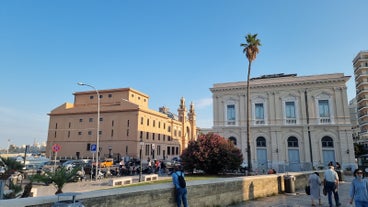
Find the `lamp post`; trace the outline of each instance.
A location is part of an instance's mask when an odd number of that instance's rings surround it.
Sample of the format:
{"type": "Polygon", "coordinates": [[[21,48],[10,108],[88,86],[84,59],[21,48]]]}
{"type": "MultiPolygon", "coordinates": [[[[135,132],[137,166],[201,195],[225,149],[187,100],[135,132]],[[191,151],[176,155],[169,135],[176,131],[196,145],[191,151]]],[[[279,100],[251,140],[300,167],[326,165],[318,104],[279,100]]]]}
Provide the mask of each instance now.
{"type": "Polygon", "coordinates": [[[91,88],[95,90],[97,94],[97,130],[96,147],[96,170],[95,179],[97,180],[98,175],[99,159],[99,148],[100,150],[99,144],[100,134],[99,136],[100,126],[100,95],[98,90],[93,86],[85,83],[80,82],[76,83],[81,86],[86,86],[91,88]]]}
{"type": "Polygon", "coordinates": [[[144,143],[141,138],[140,145],[140,171],[139,178],[139,182],[141,182],[142,178],[142,150],[144,143]]]}

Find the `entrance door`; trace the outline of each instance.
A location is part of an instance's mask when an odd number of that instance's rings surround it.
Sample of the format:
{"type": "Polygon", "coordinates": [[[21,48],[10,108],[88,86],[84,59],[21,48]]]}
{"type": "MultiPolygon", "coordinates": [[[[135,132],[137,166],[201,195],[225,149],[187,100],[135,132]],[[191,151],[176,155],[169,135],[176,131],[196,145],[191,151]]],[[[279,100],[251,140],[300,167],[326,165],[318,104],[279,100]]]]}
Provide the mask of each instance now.
{"type": "Polygon", "coordinates": [[[296,171],[300,171],[301,169],[300,164],[299,149],[288,149],[289,168],[289,171],[296,172],[296,171]]]}
{"type": "Polygon", "coordinates": [[[324,166],[327,166],[330,161],[335,161],[335,155],[334,150],[324,150],[326,149],[322,150],[323,158],[323,162],[324,166]]]}
{"type": "Polygon", "coordinates": [[[268,150],[264,149],[257,148],[257,158],[258,168],[260,173],[267,172],[268,168],[267,157],[267,151],[268,150]]]}

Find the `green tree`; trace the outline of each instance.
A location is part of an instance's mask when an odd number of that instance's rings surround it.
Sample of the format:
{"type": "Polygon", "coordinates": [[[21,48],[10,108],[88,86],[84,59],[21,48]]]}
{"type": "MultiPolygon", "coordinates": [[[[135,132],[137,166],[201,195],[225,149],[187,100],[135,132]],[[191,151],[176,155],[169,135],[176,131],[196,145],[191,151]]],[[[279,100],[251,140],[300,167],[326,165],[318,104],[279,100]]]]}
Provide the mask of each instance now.
{"type": "MultiPolygon", "coordinates": [[[[9,177],[17,171],[22,171],[24,165],[14,159],[8,157],[6,158],[0,157],[0,166],[4,168],[5,172],[1,174],[0,175],[0,199],[2,199],[4,195],[3,194],[5,188],[5,184],[9,177]]],[[[10,182],[9,186],[9,189],[13,191],[11,194],[5,196],[5,198],[15,198],[16,196],[22,189],[21,185],[17,185],[14,183],[10,182]]]]}
{"type": "Polygon", "coordinates": [[[66,183],[74,181],[80,168],[74,168],[70,170],[64,167],[59,167],[61,168],[57,168],[54,172],[46,172],[43,174],[37,174],[29,177],[32,182],[42,182],[46,184],[53,184],[57,189],[58,190],[54,193],[56,194],[63,193],[62,190],[64,186],[66,183]]]}
{"type": "Polygon", "coordinates": [[[257,39],[257,34],[249,34],[245,37],[246,43],[241,43],[240,46],[243,47],[243,52],[246,56],[248,60],[247,84],[247,107],[246,111],[247,117],[247,126],[246,124],[247,130],[247,153],[248,167],[250,172],[252,172],[251,152],[250,143],[250,78],[251,66],[252,62],[256,59],[256,57],[259,52],[259,48],[257,47],[261,46],[261,44],[259,39],[257,39]]]}
{"type": "Polygon", "coordinates": [[[360,156],[368,153],[363,144],[358,143],[354,143],[354,147],[355,157],[359,157],[360,156]]]}
{"type": "Polygon", "coordinates": [[[229,170],[237,170],[242,162],[243,160],[241,152],[231,141],[224,138],[216,134],[209,133],[200,135],[197,140],[193,140],[188,143],[188,147],[182,152],[181,158],[183,163],[183,167],[188,170],[192,170],[197,169],[203,170],[207,174],[217,174],[229,170]]]}

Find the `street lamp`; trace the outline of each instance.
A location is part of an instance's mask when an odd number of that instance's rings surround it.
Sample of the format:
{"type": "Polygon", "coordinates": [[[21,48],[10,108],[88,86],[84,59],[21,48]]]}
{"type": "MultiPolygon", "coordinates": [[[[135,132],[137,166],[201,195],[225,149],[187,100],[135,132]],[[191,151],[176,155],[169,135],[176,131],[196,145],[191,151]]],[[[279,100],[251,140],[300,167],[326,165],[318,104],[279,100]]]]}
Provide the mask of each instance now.
{"type": "Polygon", "coordinates": [[[95,179],[97,180],[98,175],[99,159],[99,141],[100,137],[99,133],[100,129],[100,95],[98,90],[93,86],[85,83],[80,82],[76,83],[81,86],[86,86],[91,88],[95,90],[97,94],[97,113],[97,129],[96,152],[96,170],[95,179]]]}
{"type": "Polygon", "coordinates": [[[141,182],[142,178],[142,150],[144,143],[141,138],[140,145],[140,169],[139,182],[141,182]]]}

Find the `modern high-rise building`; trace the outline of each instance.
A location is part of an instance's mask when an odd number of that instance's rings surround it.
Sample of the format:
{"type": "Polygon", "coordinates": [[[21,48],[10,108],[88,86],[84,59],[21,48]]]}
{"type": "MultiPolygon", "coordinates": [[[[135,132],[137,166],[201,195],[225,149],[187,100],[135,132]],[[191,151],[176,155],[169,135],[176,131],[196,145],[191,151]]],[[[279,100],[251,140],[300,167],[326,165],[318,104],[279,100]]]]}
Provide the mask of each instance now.
{"type": "Polygon", "coordinates": [[[96,91],[92,91],[78,92],[74,93],[74,103],[65,103],[49,112],[50,117],[46,152],[47,156],[53,157],[56,153],[58,157],[88,158],[92,158],[94,154],[91,150],[91,146],[96,146],[97,138],[97,121],[100,121],[99,140],[99,146],[100,158],[107,157],[113,157],[117,159],[124,157],[131,157],[138,158],[142,147],[142,159],[170,159],[174,157],[179,156],[190,140],[196,139],[197,134],[196,123],[196,116],[193,103],[187,111],[184,98],[181,98],[179,106],[176,114],[171,113],[168,108],[163,107],[156,111],[148,108],[149,96],[131,88],[119,88],[117,89],[99,90],[99,99],[96,91]],[[100,119],[97,120],[98,114],[98,100],[100,100],[100,119]],[[61,146],[55,149],[53,146],[61,146]]]}
{"type": "Polygon", "coordinates": [[[358,114],[358,119],[360,130],[359,138],[359,142],[363,140],[363,141],[368,139],[368,51],[360,51],[357,55],[353,60],[354,73],[356,86],[356,98],[358,114]]]}
{"type": "Polygon", "coordinates": [[[360,131],[358,119],[357,103],[356,98],[353,98],[353,99],[349,101],[350,120],[351,121],[352,131],[352,136],[354,141],[357,142],[359,141],[359,135],[360,131]]]}
{"type": "MultiPolygon", "coordinates": [[[[351,78],[341,73],[328,74],[305,76],[298,76],[294,74],[281,74],[267,75],[251,79],[250,84],[250,109],[251,113],[250,128],[250,145],[253,170],[266,173],[268,168],[273,168],[280,172],[318,169],[320,167],[326,167],[329,162],[333,161],[341,163],[343,169],[355,169],[355,161],[352,134],[348,104],[346,83],[351,78]]],[[[244,160],[248,160],[247,155],[247,117],[246,112],[247,106],[246,81],[239,82],[221,83],[214,84],[211,89],[213,100],[214,119],[213,132],[231,140],[242,152],[244,160]]]]}

